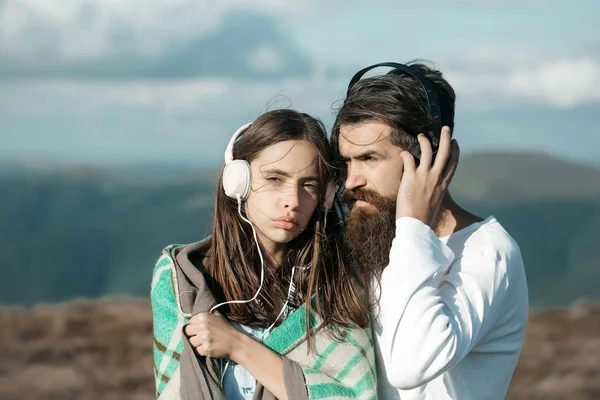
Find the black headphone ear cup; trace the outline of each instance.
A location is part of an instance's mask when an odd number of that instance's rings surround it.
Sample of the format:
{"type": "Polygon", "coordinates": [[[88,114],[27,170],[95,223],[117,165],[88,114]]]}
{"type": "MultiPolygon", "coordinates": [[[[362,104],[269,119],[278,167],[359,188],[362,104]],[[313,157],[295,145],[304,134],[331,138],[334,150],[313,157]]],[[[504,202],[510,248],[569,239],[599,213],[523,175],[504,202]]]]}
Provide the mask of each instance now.
{"type": "Polygon", "coordinates": [[[417,141],[417,143],[409,148],[408,151],[415,159],[415,162],[418,162],[420,160],[421,154],[421,150],[420,145],[417,141]]]}
{"type": "Polygon", "coordinates": [[[332,207],[335,196],[337,189],[337,188],[333,181],[329,181],[327,187],[324,202],[322,208],[323,211],[328,212],[331,208],[332,207]]]}
{"type": "Polygon", "coordinates": [[[430,129],[428,136],[432,146],[433,151],[436,152],[438,151],[441,133],[441,112],[440,108],[438,104],[430,104],[431,115],[431,120],[429,125],[430,129]]]}

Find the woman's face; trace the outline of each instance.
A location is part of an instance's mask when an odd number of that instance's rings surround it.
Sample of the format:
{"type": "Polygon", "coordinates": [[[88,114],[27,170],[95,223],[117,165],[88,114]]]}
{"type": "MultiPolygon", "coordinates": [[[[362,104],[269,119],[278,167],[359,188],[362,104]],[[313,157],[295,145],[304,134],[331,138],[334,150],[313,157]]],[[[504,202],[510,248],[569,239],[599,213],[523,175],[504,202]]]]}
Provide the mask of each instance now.
{"type": "Polygon", "coordinates": [[[264,149],[250,162],[252,186],[251,192],[245,204],[245,209],[248,217],[253,223],[262,244],[269,251],[276,251],[286,247],[289,242],[300,234],[307,226],[316,208],[319,196],[320,184],[318,165],[319,155],[315,147],[305,140],[291,140],[274,144],[264,149]]]}

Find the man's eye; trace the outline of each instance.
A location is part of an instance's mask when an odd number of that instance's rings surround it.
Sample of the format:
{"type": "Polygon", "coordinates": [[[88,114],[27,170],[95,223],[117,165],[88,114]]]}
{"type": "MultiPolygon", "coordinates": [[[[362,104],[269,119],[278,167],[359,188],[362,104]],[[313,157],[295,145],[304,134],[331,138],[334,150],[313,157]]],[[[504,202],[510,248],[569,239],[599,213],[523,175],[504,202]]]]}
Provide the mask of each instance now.
{"type": "Polygon", "coordinates": [[[306,183],[305,182],[304,187],[310,190],[316,190],[318,187],[318,185],[314,183],[306,183]]]}
{"type": "Polygon", "coordinates": [[[267,180],[273,182],[281,182],[281,178],[277,177],[268,177],[267,180]]]}

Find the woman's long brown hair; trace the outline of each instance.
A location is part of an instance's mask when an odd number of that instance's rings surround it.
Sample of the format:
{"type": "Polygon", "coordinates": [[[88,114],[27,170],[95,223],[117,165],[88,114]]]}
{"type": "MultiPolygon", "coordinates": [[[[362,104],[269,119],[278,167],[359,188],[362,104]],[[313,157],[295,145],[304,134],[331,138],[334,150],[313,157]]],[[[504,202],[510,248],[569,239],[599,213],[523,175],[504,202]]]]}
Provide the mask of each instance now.
{"type": "MultiPolygon", "coordinates": [[[[312,309],[320,318],[324,327],[367,327],[369,323],[367,303],[358,284],[357,275],[348,269],[342,255],[342,226],[335,212],[331,211],[328,216],[327,233],[323,229],[323,213],[321,209],[325,196],[326,183],[333,177],[330,165],[332,155],[322,123],[311,116],[288,109],[271,111],[262,115],[243,132],[233,147],[234,158],[250,162],[264,149],[279,142],[291,140],[305,140],[312,144],[319,153],[320,194],[317,207],[307,228],[297,237],[290,242],[284,263],[276,269],[265,260],[265,275],[263,287],[256,301],[242,304],[227,304],[218,310],[230,320],[249,326],[266,327],[273,323],[286,299],[292,266],[299,266],[294,281],[297,294],[306,306],[307,335],[309,347],[311,343],[310,320],[309,315],[312,309]]],[[[216,193],[209,266],[210,286],[218,301],[251,299],[259,288],[261,264],[250,226],[238,216],[237,201],[224,195],[221,174],[216,193]]]]}

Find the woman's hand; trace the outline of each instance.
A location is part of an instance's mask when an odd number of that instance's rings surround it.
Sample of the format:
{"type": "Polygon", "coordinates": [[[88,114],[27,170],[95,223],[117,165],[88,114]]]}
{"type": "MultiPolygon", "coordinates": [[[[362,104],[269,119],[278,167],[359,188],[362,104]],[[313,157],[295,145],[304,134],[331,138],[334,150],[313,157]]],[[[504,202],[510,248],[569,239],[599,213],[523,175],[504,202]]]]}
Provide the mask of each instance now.
{"type": "Polygon", "coordinates": [[[199,355],[214,358],[227,358],[242,366],[272,393],[277,399],[287,400],[288,396],[284,381],[283,370],[283,361],[281,356],[252,337],[237,330],[223,317],[218,313],[213,314],[207,313],[201,313],[192,317],[185,328],[185,333],[189,338],[191,344],[199,355]]]}
{"type": "Polygon", "coordinates": [[[188,337],[191,344],[199,355],[214,358],[227,358],[231,359],[236,347],[240,342],[240,335],[244,335],[236,329],[222,316],[218,313],[213,314],[207,313],[201,313],[192,317],[185,328],[185,333],[188,337]]]}

